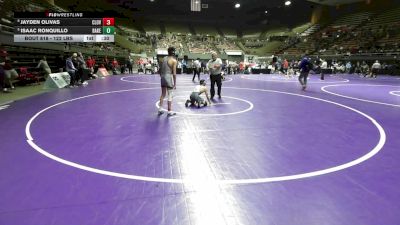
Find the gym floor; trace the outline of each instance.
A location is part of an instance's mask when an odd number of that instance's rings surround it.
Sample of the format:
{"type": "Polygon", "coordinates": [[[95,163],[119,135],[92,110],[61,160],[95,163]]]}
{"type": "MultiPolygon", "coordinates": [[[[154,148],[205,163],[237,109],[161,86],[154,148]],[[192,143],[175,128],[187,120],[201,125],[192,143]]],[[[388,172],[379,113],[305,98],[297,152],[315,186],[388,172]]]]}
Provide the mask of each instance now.
{"type": "Polygon", "coordinates": [[[155,75],[112,76],[91,81],[88,86],[45,93],[14,102],[0,107],[0,137],[0,224],[14,225],[61,224],[69,225],[74,224],[96,225],[103,224],[148,224],[217,225],[224,224],[323,225],[348,224],[357,225],[400,224],[400,165],[400,81],[399,77],[381,76],[376,79],[362,78],[355,75],[340,74],[326,77],[322,82],[317,75],[310,75],[307,91],[302,91],[297,79],[274,75],[227,75],[222,88],[222,99],[217,98],[212,106],[201,108],[191,107],[185,108],[184,104],[194,86],[191,75],[178,75],[173,107],[176,116],[158,115],[156,106],[160,93],[159,77],[155,75]]]}

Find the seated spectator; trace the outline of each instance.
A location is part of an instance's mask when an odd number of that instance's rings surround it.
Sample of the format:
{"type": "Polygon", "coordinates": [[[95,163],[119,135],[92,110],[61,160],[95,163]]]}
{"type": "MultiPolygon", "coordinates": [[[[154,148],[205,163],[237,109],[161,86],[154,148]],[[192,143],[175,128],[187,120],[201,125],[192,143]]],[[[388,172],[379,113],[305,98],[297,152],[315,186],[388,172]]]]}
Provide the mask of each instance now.
{"type": "Polygon", "coordinates": [[[94,65],[95,63],[93,59],[89,56],[87,60],[86,61],[86,65],[88,69],[89,69],[91,74],[95,73],[94,72],[94,65]]]}
{"type": "Polygon", "coordinates": [[[117,75],[117,69],[119,66],[119,64],[117,60],[116,59],[115,57],[112,62],[111,62],[113,74],[116,75],[117,75]]]}
{"type": "Polygon", "coordinates": [[[369,68],[368,64],[364,61],[363,61],[361,66],[361,70],[364,75],[365,78],[367,76],[369,72],[369,68]]]}
{"type": "Polygon", "coordinates": [[[361,71],[362,71],[360,62],[358,60],[357,62],[354,69],[354,73],[358,75],[362,73],[361,71]]]}
{"type": "Polygon", "coordinates": [[[350,61],[349,60],[346,64],[345,68],[346,72],[347,73],[351,73],[351,71],[352,65],[350,61]]]}
{"type": "Polygon", "coordinates": [[[112,68],[115,69],[119,66],[119,64],[117,60],[116,59],[115,57],[112,62],[112,68]]]}

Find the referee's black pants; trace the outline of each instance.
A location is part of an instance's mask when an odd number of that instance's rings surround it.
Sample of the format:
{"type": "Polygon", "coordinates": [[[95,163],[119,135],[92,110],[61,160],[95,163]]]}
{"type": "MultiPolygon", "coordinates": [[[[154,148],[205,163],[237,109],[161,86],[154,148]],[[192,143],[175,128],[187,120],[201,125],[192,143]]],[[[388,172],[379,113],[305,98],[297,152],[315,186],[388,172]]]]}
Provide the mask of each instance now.
{"type": "Polygon", "coordinates": [[[194,76],[193,74],[193,76],[192,80],[193,82],[197,73],[198,79],[200,82],[200,69],[198,68],[194,68],[193,71],[194,76]]]}
{"type": "Polygon", "coordinates": [[[217,83],[218,91],[218,95],[221,96],[222,79],[222,78],[221,74],[216,74],[218,75],[210,75],[211,85],[210,91],[211,95],[211,98],[213,98],[215,94],[215,88],[214,90],[215,83],[217,83]]]}

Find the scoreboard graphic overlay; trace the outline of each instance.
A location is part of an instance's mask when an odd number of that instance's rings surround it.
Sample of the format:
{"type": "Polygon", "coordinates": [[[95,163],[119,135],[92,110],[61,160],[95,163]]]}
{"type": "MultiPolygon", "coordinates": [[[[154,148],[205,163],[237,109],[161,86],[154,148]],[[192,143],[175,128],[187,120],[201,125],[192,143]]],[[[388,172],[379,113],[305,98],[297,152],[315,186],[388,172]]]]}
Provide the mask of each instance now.
{"type": "Polygon", "coordinates": [[[14,42],[114,42],[115,26],[115,21],[113,17],[100,17],[99,13],[81,12],[74,13],[66,12],[59,13],[43,12],[15,12],[14,15],[14,42]]]}

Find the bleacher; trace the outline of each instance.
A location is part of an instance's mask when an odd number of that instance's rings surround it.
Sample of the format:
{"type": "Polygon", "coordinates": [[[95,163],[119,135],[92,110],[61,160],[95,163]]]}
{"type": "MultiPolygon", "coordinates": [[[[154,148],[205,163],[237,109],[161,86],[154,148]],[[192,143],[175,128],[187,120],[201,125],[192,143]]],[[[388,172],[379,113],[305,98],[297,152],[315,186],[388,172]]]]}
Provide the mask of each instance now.
{"type": "Polygon", "coordinates": [[[188,47],[188,51],[191,53],[198,54],[203,54],[208,53],[212,51],[216,51],[215,47],[212,45],[214,44],[213,41],[207,39],[212,37],[202,36],[188,36],[187,42],[186,43],[188,47]]]}
{"type": "Polygon", "coordinates": [[[369,19],[363,24],[350,32],[350,35],[335,43],[324,53],[325,55],[344,54],[352,53],[351,54],[370,52],[397,52],[397,46],[399,42],[400,15],[400,8],[396,8],[380,13],[369,19]]]}
{"type": "Polygon", "coordinates": [[[243,34],[242,38],[246,39],[253,38],[258,38],[260,37],[262,33],[261,31],[253,30],[251,31],[249,31],[244,34],[243,34]]]}
{"type": "Polygon", "coordinates": [[[400,22],[400,8],[394,8],[386,11],[381,14],[380,14],[373,18],[364,26],[365,28],[378,29],[382,26],[386,25],[387,26],[392,25],[390,24],[395,24],[400,22]]]}
{"type": "Polygon", "coordinates": [[[231,28],[220,28],[221,32],[223,33],[225,37],[233,38],[237,38],[237,34],[236,30],[235,30],[231,28]]]}
{"type": "Polygon", "coordinates": [[[219,35],[217,29],[213,27],[207,26],[195,26],[194,28],[196,32],[197,35],[212,36],[217,36],[219,35]]]}
{"type": "Polygon", "coordinates": [[[156,48],[159,49],[166,49],[171,46],[173,46],[176,48],[182,49],[182,48],[186,49],[184,45],[186,36],[185,35],[181,35],[173,33],[167,33],[166,35],[162,35],[157,38],[156,48]]]}
{"type": "Polygon", "coordinates": [[[159,24],[155,23],[146,23],[143,25],[144,31],[145,29],[146,34],[161,34],[161,28],[159,24]]]}
{"type": "Polygon", "coordinates": [[[306,23],[301,25],[300,25],[292,29],[292,31],[295,35],[308,36],[313,33],[317,30],[319,29],[319,24],[316,24],[306,23]]]}
{"type": "Polygon", "coordinates": [[[123,26],[121,25],[116,26],[122,31],[123,31],[125,35],[131,36],[136,35],[139,33],[140,33],[140,32],[132,27],[123,26]]]}
{"type": "Polygon", "coordinates": [[[310,54],[321,51],[322,48],[324,53],[329,53],[329,46],[339,42],[348,37],[342,34],[347,34],[353,30],[358,28],[362,24],[364,23],[371,17],[372,13],[368,12],[361,12],[343,16],[331,23],[312,35],[299,35],[303,37],[301,37],[298,43],[286,49],[282,50],[284,54],[291,55],[300,55],[306,53],[310,54]]]}
{"type": "Polygon", "coordinates": [[[219,40],[217,40],[215,46],[221,54],[222,53],[226,53],[226,51],[231,51],[235,50],[237,51],[241,49],[236,45],[236,43],[237,39],[232,39],[224,37],[225,38],[219,38],[219,40]]]}
{"type": "Polygon", "coordinates": [[[377,45],[381,47],[382,47],[383,51],[386,52],[394,52],[399,53],[400,51],[400,47],[399,49],[400,43],[400,33],[398,33],[392,36],[383,38],[377,42],[377,45]]]}
{"type": "Polygon", "coordinates": [[[372,14],[371,12],[358,12],[360,13],[356,13],[344,16],[340,18],[334,22],[329,26],[334,27],[340,27],[344,26],[351,27],[355,27],[359,25],[370,18],[372,14]]]}
{"type": "Polygon", "coordinates": [[[166,32],[166,33],[170,33],[179,34],[177,35],[185,34],[185,35],[190,33],[189,26],[185,25],[176,24],[169,23],[165,24],[166,32]]]}

